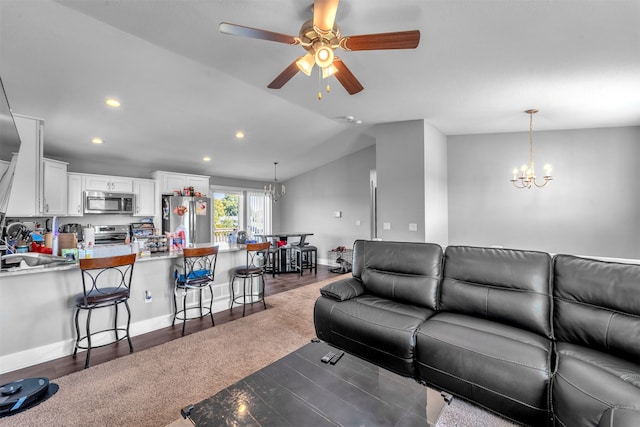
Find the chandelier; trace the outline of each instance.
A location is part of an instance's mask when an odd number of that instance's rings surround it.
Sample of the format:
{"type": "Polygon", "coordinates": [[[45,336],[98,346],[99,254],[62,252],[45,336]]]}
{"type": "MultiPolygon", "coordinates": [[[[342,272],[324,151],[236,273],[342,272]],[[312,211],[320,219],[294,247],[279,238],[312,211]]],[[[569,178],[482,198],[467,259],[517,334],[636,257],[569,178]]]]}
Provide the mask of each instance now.
{"type": "Polygon", "coordinates": [[[285,196],[286,192],[285,185],[280,184],[280,189],[278,189],[277,172],[277,166],[278,162],[274,162],[274,180],[273,184],[265,185],[264,188],[265,196],[270,197],[274,203],[276,202],[285,196]]]}
{"type": "Polygon", "coordinates": [[[531,109],[524,111],[530,115],[530,127],[529,131],[530,139],[529,165],[523,164],[520,169],[517,168],[513,169],[513,176],[511,181],[516,188],[526,188],[531,189],[533,184],[537,187],[544,187],[553,179],[551,175],[552,167],[548,163],[544,167],[544,181],[540,183],[537,182],[534,169],[533,150],[533,114],[537,113],[538,109],[531,109]]]}

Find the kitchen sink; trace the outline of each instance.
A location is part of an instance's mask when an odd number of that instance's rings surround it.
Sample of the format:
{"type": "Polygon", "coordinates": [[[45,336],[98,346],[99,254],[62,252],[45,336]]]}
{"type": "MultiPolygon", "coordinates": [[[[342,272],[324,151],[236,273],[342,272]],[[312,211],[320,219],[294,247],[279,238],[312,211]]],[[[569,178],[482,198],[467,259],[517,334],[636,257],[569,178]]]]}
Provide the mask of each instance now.
{"type": "Polygon", "coordinates": [[[3,269],[6,268],[18,267],[23,268],[46,267],[51,267],[74,263],[63,256],[56,256],[48,254],[31,252],[32,253],[19,253],[3,255],[2,258],[3,269]]]}

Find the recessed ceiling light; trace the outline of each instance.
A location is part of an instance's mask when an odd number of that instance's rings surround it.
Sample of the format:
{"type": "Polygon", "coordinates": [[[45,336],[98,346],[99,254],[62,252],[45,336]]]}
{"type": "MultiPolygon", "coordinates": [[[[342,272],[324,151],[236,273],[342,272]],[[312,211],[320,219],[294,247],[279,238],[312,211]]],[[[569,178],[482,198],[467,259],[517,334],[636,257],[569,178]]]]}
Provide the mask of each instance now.
{"type": "Polygon", "coordinates": [[[91,139],[91,142],[94,144],[103,144],[104,142],[103,138],[95,137],[91,139]]]}
{"type": "Polygon", "coordinates": [[[202,160],[206,162],[207,162],[211,161],[211,157],[208,156],[204,156],[202,160]]]}
{"type": "Polygon", "coordinates": [[[111,107],[116,108],[120,107],[121,105],[120,101],[114,98],[107,98],[105,102],[106,104],[107,105],[111,107]]]}
{"type": "Polygon", "coordinates": [[[244,132],[242,131],[237,131],[235,135],[236,139],[243,139],[245,136],[244,132]]]}
{"type": "Polygon", "coordinates": [[[363,123],[363,121],[359,119],[358,119],[351,115],[346,115],[348,116],[344,116],[344,119],[347,123],[356,124],[358,125],[363,123]]]}

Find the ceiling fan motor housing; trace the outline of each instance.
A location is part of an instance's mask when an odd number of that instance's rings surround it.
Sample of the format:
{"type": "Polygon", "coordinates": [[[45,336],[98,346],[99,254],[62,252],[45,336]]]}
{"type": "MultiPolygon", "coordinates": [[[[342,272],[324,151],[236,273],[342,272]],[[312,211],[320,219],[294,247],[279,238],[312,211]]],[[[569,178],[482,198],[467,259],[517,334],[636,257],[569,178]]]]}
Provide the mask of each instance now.
{"type": "Polygon", "coordinates": [[[301,46],[315,57],[316,64],[322,68],[329,66],[333,63],[334,54],[333,50],[340,45],[340,30],[335,23],[331,31],[324,32],[313,25],[312,19],[305,22],[301,27],[299,35],[301,42],[301,46]]]}

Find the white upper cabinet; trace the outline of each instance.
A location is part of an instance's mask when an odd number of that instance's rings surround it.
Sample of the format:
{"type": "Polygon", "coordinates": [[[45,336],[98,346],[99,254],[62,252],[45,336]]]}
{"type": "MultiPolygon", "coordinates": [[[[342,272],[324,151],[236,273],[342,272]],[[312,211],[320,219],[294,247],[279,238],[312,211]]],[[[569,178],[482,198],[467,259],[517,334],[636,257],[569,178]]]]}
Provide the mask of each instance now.
{"type": "Polygon", "coordinates": [[[83,216],[83,204],[82,181],[83,175],[74,173],[67,173],[67,186],[68,190],[67,201],[67,216],[83,216]]]}
{"type": "Polygon", "coordinates": [[[155,181],[148,179],[134,179],[133,182],[135,198],[134,216],[154,216],[156,211],[155,196],[155,181]]]}
{"type": "Polygon", "coordinates": [[[41,214],[40,197],[42,191],[41,184],[41,176],[43,145],[43,134],[44,122],[39,119],[14,114],[14,119],[21,142],[19,152],[13,155],[18,156],[7,212],[7,217],[37,216],[41,214]]]}
{"type": "Polygon", "coordinates": [[[68,163],[49,159],[43,159],[43,163],[42,186],[43,190],[42,207],[42,214],[47,215],[67,215],[67,196],[68,192],[67,183],[67,167],[68,163]]]}
{"type": "Polygon", "coordinates": [[[133,193],[133,178],[111,176],[97,175],[92,175],[86,174],[84,177],[84,182],[83,189],[89,191],[117,192],[128,193],[133,193]]]}
{"type": "Polygon", "coordinates": [[[187,187],[194,187],[195,192],[199,192],[204,195],[209,196],[209,177],[187,175],[185,185],[187,187]]]}
{"type": "Polygon", "coordinates": [[[176,191],[183,191],[185,187],[194,187],[194,191],[202,193],[204,195],[209,195],[209,177],[207,176],[182,174],[162,171],[157,171],[152,173],[153,176],[158,186],[157,193],[161,195],[164,194],[170,194],[176,191]]]}

